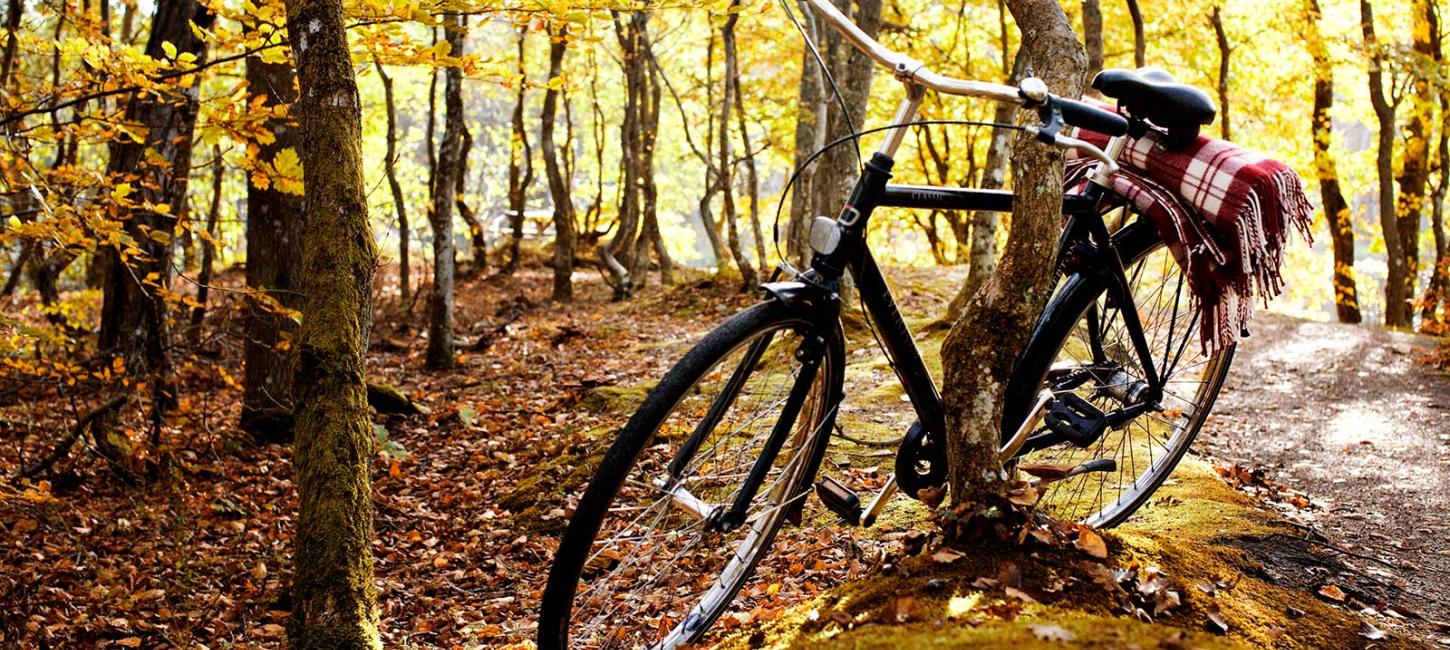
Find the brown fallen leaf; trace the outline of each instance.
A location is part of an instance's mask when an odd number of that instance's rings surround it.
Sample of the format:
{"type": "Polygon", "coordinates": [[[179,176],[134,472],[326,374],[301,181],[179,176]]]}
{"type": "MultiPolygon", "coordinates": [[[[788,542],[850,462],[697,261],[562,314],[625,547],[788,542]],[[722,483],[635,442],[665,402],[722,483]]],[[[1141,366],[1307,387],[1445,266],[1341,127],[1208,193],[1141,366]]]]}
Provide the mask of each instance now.
{"type": "Polygon", "coordinates": [[[1015,598],[1023,602],[1032,603],[1037,603],[1038,601],[1029,594],[1014,587],[1008,586],[1004,588],[1005,594],[1010,597],[1015,598]]]}
{"type": "Polygon", "coordinates": [[[937,551],[931,555],[932,561],[939,564],[951,564],[965,556],[961,553],[949,548],[944,548],[937,551]]]}
{"type": "Polygon", "coordinates": [[[906,623],[919,622],[926,619],[926,610],[915,597],[909,596],[904,596],[897,599],[894,604],[893,611],[893,618],[895,623],[906,623]]]}
{"type": "Polygon", "coordinates": [[[1338,586],[1331,584],[1326,584],[1318,589],[1317,593],[1322,596],[1336,602],[1344,602],[1346,599],[1346,595],[1338,586]]]}
{"type": "Polygon", "coordinates": [[[1226,619],[1217,605],[1210,605],[1207,611],[1209,622],[1208,629],[1218,634],[1226,634],[1230,628],[1226,619]]]}
{"type": "Polygon", "coordinates": [[[1104,540],[1095,532],[1090,527],[1084,526],[1080,526],[1078,530],[1078,535],[1074,545],[1077,549],[1092,557],[1099,559],[1106,559],[1108,555],[1107,548],[1104,540]]]}
{"type": "Polygon", "coordinates": [[[934,509],[943,501],[947,491],[947,486],[944,484],[937,487],[931,487],[923,488],[917,491],[917,499],[923,503],[929,508],[934,509]]]}
{"type": "Polygon", "coordinates": [[[1068,474],[1074,467],[1073,465],[1044,463],[1030,463],[1028,464],[1018,464],[1017,469],[1022,472],[1047,481],[1054,481],[1066,478],[1068,474]]]}

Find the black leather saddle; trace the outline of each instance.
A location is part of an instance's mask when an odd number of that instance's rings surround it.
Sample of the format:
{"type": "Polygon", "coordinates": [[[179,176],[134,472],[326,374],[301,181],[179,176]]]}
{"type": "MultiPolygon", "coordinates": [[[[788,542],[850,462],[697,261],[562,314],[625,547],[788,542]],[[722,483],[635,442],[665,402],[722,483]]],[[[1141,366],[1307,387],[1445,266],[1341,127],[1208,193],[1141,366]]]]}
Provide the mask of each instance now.
{"type": "Polygon", "coordinates": [[[1097,74],[1091,83],[1092,87],[1107,97],[1116,99],[1130,116],[1147,121],[1166,130],[1174,140],[1186,141],[1196,137],[1201,126],[1211,124],[1218,109],[1208,94],[1197,88],[1179,83],[1167,72],[1155,67],[1145,67],[1137,70],[1107,69],[1097,74]]]}

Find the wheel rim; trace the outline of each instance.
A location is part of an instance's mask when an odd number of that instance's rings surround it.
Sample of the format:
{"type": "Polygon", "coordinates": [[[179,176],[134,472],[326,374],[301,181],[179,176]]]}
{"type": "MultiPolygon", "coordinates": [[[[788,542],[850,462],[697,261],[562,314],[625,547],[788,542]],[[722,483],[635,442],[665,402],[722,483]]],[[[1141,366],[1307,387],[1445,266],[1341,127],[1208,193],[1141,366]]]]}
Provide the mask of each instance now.
{"type": "Polygon", "coordinates": [[[802,367],[794,358],[805,323],[783,323],[755,333],[723,355],[680,398],[631,467],[592,544],[573,601],[569,627],[570,647],[593,648],[673,647],[697,639],[731,601],[770,542],[790,507],[809,493],[799,489],[811,448],[826,434],[816,425],[826,419],[824,389],[830,368],[822,367],[790,436],[747,511],[746,524],[731,532],[712,530],[697,515],[681,507],[655,483],[670,475],[667,469],[757,340],[768,342],[738,394],[685,465],[678,482],[692,496],[715,507],[727,508],[777,419],[780,406],[802,367]]]}
{"type": "MultiPolygon", "coordinates": [[[[1135,510],[1168,476],[1189,445],[1210,409],[1231,353],[1227,349],[1208,356],[1200,347],[1196,314],[1183,272],[1167,248],[1160,244],[1152,248],[1126,268],[1129,284],[1158,374],[1166,379],[1161,411],[1142,414],[1117,430],[1109,429],[1097,442],[1083,449],[1068,442],[1023,456],[1018,462],[1076,466],[1091,460],[1114,459],[1117,471],[1087,473],[1051,484],[1044,490],[1037,506],[1062,519],[1075,520],[1096,527],[1114,526],[1135,510]]],[[[1122,320],[1122,312],[1101,292],[1082,310],[1056,354],[1052,367],[1062,370],[1102,365],[1103,359],[1117,372],[1103,372],[1080,387],[1062,388],[1047,377],[1041,385],[1059,394],[1072,391],[1106,412],[1130,403],[1121,390],[1147,381],[1122,320]],[[1098,341],[1093,342],[1091,317],[1097,316],[1098,341]]]]}

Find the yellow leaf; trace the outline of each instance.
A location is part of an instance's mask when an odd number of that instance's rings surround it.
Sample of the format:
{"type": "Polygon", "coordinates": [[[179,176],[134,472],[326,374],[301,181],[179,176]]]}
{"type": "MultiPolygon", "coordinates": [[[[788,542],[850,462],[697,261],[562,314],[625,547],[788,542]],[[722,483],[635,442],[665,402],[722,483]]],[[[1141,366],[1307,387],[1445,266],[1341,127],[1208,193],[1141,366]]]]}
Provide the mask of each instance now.
{"type": "Polygon", "coordinates": [[[163,41],[161,45],[162,48],[169,58],[175,59],[177,55],[177,47],[169,41],[163,41]]]}
{"type": "Polygon", "coordinates": [[[129,183],[123,182],[115,186],[112,191],[112,196],[116,199],[121,200],[126,198],[132,192],[132,187],[129,183]]]}

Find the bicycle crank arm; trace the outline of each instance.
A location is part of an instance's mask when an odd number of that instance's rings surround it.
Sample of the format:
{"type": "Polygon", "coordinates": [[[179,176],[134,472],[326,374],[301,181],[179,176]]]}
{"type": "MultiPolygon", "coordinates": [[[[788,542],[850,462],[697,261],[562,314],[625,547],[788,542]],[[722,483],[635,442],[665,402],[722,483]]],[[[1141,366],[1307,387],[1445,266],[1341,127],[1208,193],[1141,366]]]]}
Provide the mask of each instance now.
{"type": "Polygon", "coordinates": [[[1013,459],[1021,449],[1029,434],[1036,429],[1046,412],[1049,402],[1054,398],[1052,390],[1041,390],[1028,416],[1017,430],[999,452],[999,462],[1006,463],[1013,459]]]}

